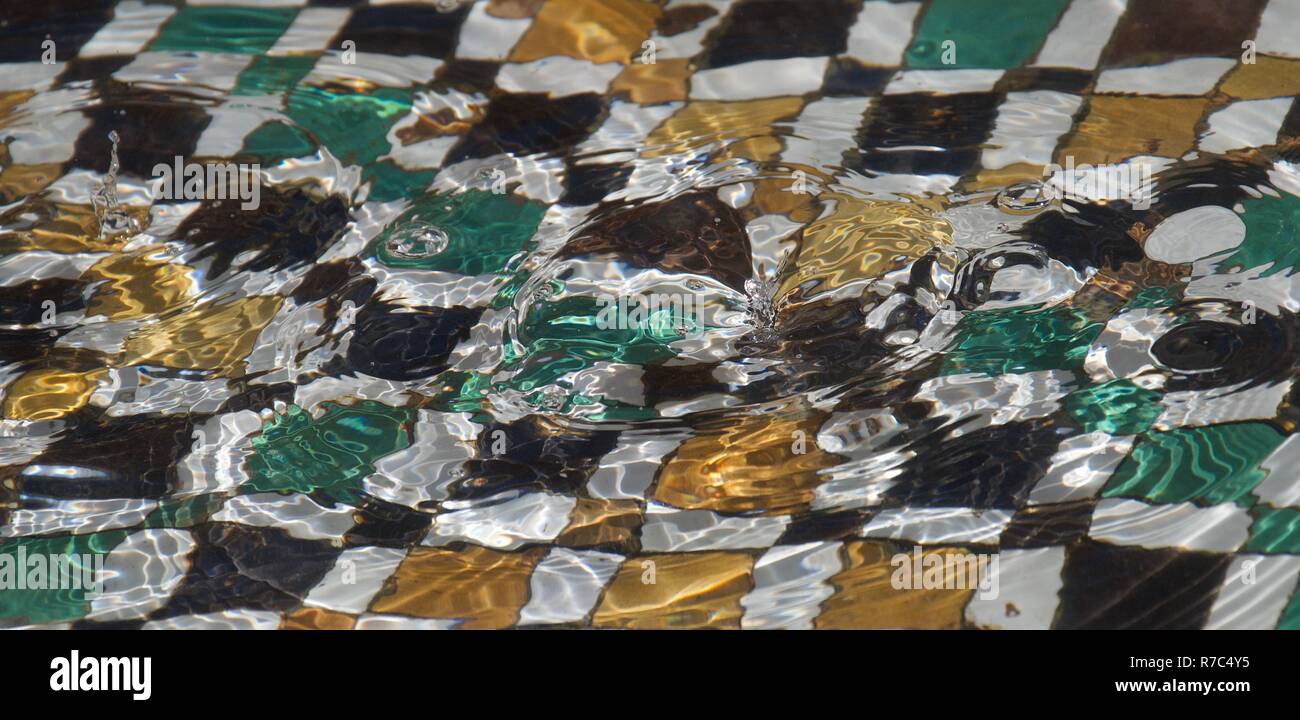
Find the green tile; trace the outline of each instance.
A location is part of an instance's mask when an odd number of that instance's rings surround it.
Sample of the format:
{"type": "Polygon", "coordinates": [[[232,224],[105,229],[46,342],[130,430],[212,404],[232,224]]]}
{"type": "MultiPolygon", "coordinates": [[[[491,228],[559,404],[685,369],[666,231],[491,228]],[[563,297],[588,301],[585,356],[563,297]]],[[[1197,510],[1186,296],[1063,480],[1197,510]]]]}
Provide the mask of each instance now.
{"type": "Polygon", "coordinates": [[[260,126],[246,137],[241,155],[255,157],[268,164],[291,158],[303,157],[315,153],[319,147],[299,129],[280,121],[272,121],[260,126]]]}
{"type": "Polygon", "coordinates": [[[390,202],[411,197],[425,191],[432,183],[437,174],[435,170],[406,170],[390,160],[382,160],[366,166],[363,173],[363,181],[372,183],[366,200],[380,202],[390,202]]]}
{"type": "Polygon", "coordinates": [[[946,355],[940,371],[942,375],[981,373],[993,376],[1055,369],[1080,371],[1090,345],[1104,327],[1101,322],[1090,320],[1080,310],[1062,307],[1045,309],[1021,308],[972,312],[963,317],[956,330],[958,339],[946,355]]]}
{"type": "Polygon", "coordinates": [[[1243,211],[1241,218],[1246,227],[1246,235],[1241,245],[1219,265],[1219,272],[1227,272],[1268,267],[1262,274],[1267,276],[1282,272],[1292,274],[1300,265],[1300,243],[1295,242],[1300,230],[1300,198],[1286,193],[1277,198],[1267,196],[1256,199],[1249,198],[1242,201],[1243,211]]]}
{"type": "Polygon", "coordinates": [[[1259,466],[1284,440],[1284,436],[1266,423],[1233,423],[1152,433],[1141,437],[1111,478],[1102,493],[1103,497],[1123,497],[1140,499],[1154,503],[1174,503],[1196,500],[1206,505],[1241,500],[1267,475],[1259,466]]]}
{"type": "Polygon", "coordinates": [[[1293,594],[1290,602],[1283,612],[1280,620],[1277,629],[1282,630],[1300,630],[1300,587],[1293,594]]]}
{"type": "Polygon", "coordinates": [[[370,254],[384,265],[476,275],[501,271],[509,259],[525,248],[535,233],[545,213],[545,207],[518,196],[477,190],[452,194],[430,194],[421,198],[377,236],[371,247],[370,254]],[[389,248],[405,235],[423,228],[437,228],[446,234],[447,242],[443,250],[425,257],[404,257],[389,248]]]}
{"type": "Polygon", "coordinates": [[[1250,537],[1243,552],[1254,553],[1269,553],[1300,554],[1300,508],[1289,507],[1285,508],[1274,508],[1259,504],[1252,512],[1255,517],[1251,527],[1250,537]]]}
{"type": "Polygon", "coordinates": [[[155,51],[197,51],[260,54],[272,47],[288,27],[298,12],[298,8],[193,7],[184,5],[165,25],[148,50],[155,51]]]}
{"type": "Polygon", "coordinates": [[[929,69],[960,68],[1013,68],[1023,65],[1034,56],[1069,0],[1036,0],[1009,5],[1003,0],[933,0],[928,6],[906,54],[907,67],[929,69]],[[952,40],[955,44],[955,64],[944,64],[942,42],[952,40]]]}
{"type": "Polygon", "coordinates": [[[1068,415],[1087,432],[1101,431],[1114,435],[1135,435],[1146,431],[1162,412],[1161,393],[1140,388],[1127,379],[1119,379],[1081,389],[1071,393],[1063,401],[1068,415]]]}
{"type": "MultiPolygon", "coordinates": [[[[81,556],[98,554],[105,557],[127,537],[127,530],[116,530],[91,534],[48,537],[28,537],[0,541],[0,555],[12,558],[9,562],[0,560],[0,582],[11,588],[0,591],[0,627],[30,624],[53,623],[77,620],[89,613],[93,594],[84,589],[14,589],[17,578],[4,575],[19,571],[19,547],[24,548],[27,559],[37,555],[47,557],[52,554],[67,555],[75,563],[81,556]]],[[[40,580],[29,573],[27,582],[40,580]]],[[[109,578],[100,578],[100,582],[109,582],[109,578]]],[[[52,582],[47,574],[45,582],[52,582]]]]}
{"type": "Polygon", "coordinates": [[[414,419],[414,409],[392,407],[373,401],[363,401],[352,406],[327,402],[322,404],[323,415],[317,420],[296,405],[269,421],[252,441],[254,453],[247,461],[251,478],[240,487],[243,492],[311,493],[319,491],[340,502],[355,504],[364,477],[373,472],[373,462],[409,446],[414,419]]]}
{"type": "Polygon", "coordinates": [[[236,86],[231,94],[235,96],[278,95],[288,92],[304,77],[310,72],[318,59],[313,56],[289,56],[277,57],[259,56],[239,76],[236,86]]]}
{"type": "Polygon", "coordinates": [[[409,88],[377,88],[371,93],[338,92],[310,86],[299,85],[289,95],[286,114],[293,122],[323,144],[344,163],[350,165],[368,165],[391,149],[387,136],[390,127],[409,112],[413,90],[409,88]]]}
{"type": "MultiPolygon", "coordinates": [[[[507,356],[504,369],[520,366],[520,372],[511,378],[509,385],[518,390],[529,391],[553,382],[564,374],[593,366],[596,362],[603,361],[645,365],[661,363],[677,355],[668,345],[681,337],[666,322],[646,321],[634,328],[599,328],[596,321],[603,307],[592,297],[574,296],[555,301],[544,301],[534,304],[518,328],[518,339],[525,349],[521,358],[507,356]]],[[[505,343],[508,348],[512,339],[506,337],[505,343]]]]}

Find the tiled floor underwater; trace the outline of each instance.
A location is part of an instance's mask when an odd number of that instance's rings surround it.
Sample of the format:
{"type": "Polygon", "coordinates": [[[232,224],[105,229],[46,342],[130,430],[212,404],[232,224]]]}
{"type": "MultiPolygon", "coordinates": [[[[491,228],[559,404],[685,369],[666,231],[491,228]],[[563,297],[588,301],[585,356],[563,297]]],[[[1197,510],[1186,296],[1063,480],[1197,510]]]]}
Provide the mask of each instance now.
{"type": "Polygon", "coordinates": [[[0,290],[0,553],[106,553],[107,592],[0,590],[0,627],[497,628],[528,626],[667,628],[1300,627],[1300,442],[1295,439],[1300,185],[1276,168],[1300,157],[1300,3],[1294,0],[762,1],[511,0],[468,3],[152,2],[19,2],[0,36],[0,290]],[[595,314],[573,297],[517,325],[507,316],[530,271],[524,249],[591,266],[607,255],[737,289],[791,237],[802,247],[782,293],[808,280],[856,291],[981,221],[936,203],[873,204],[863,194],[977,193],[1040,177],[1046,163],[1186,163],[1149,211],[1097,211],[1090,231],[1039,222],[1030,232],[1088,278],[1065,303],[967,313],[950,348],[836,395],[816,392],[846,378],[877,337],[829,320],[797,341],[779,392],[758,371],[639,335],[610,347],[571,335],[562,318],[595,314]],[[1225,273],[1146,259],[1135,240],[1165,217],[1206,203],[1236,209],[1248,231],[1225,273]],[[150,171],[175,157],[260,163],[269,178],[258,210],[239,213],[231,201],[151,202],[150,171]],[[1249,299],[1261,319],[1235,336],[1249,357],[1214,375],[1154,371],[1141,361],[1186,318],[1219,318],[1249,299]],[[1000,592],[987,600],[971,589],[894,590],[891,558],[919,546],[924,554],[997,553],[1000,592]],[[149,223],[146,236],[100,238],[90,195],[109,166],[109,131],[119,132],[123,203],[149,223]],[[392,222],[415,219],[448,229],[447,249],[423,259],[391,253],[392,222]],[[749,180],[740,196],[701,183],[640,207],[657,180],[689,178],[703,166],[749,180]],[[802,168],[823,194],[791,194],[791,174],[745,172],[802,168]],[[647,422],[690,414],[693,419],[656,433],[647,422]],[[720,413],[720,408],[762,402],[774,412],[720,413]],[[44,300],[59,307],[54,328],[39,325],[44,300]],[[328,198],[296,182],[329,176],[328,198]],[[486,401],[489,388],[513,392],[514,405],[486,401]],[[1268,182],[1292,190],[1275,196],[1246,189],[1268,182]],[[56,63],[40,62],[44,40],[55,41],[56,63]],[[872,439],[848,444],[854,427],[870,427],[872,439]],[[808,437],[807,453],[791,450],[796,430],[808,437]],[[521,356],[502,337],[534,341],[521,356]]]}

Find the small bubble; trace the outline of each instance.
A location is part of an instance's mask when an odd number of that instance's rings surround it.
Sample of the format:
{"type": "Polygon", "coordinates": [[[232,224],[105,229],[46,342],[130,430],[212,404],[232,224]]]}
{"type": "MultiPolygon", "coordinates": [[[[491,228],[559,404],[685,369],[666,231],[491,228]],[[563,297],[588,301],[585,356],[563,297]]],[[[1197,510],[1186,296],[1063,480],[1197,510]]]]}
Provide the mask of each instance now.
{"type": "Polygon", "coordinates": [[[429,225],[414,225],[403,228],[392,234],[386,243],[387,250],[395,256],[407,259],[420,259],[434,256],[444,251],[450,242],[446,233],[439,228],[429,225]]]}

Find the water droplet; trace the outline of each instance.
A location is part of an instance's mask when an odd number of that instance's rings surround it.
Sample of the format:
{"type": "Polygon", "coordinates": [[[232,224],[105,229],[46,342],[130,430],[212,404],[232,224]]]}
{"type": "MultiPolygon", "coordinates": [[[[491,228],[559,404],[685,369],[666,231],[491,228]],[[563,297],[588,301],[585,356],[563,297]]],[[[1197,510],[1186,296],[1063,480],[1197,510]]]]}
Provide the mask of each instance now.
{"type": "Polygon", "coordinates": [[[91,200],[100,225],[100,238],[110,238],[124,234],[133,234],[139,232],[142,228],[140,221],[132,216],[123,208],[117,193],[117,174],[120,168],[118,153],[120,137],[115,130],[107,133],[111,143],[109,169],[100,186],[92,195],[91,200]]]}
{"type": "Polygon", "coordinates": [[[706,286],[700,279],[692,278],[686,281],[687,288],[693,291],[698,292],[704,290],[706,286]]]}
{"type": "Polygon", "coordinates": [[[447,234],[439,228],[431,225],[415,224],[396,230],[387,241],[385,247],[394,256],[407,259],[418,259],[432,257],[444,251],[450,242],[447,234]]]}
{"type": "Polygon", "coordinates": [[[1049,205],[1051,200],[1046,188],[1042,183],[1035,181],[1012,184],[998,193],[996,200],[998,207],[1009,212],[1018,213],[1037,211],[1049,205]]]}
{"type": "Polygon", "coordinates": [[[566,399],[566,394],[562,389],[557,386],[552,385],[541,389],[537,399],[537,406],[545,410],[556,411],[562,408],[566,399]]]}

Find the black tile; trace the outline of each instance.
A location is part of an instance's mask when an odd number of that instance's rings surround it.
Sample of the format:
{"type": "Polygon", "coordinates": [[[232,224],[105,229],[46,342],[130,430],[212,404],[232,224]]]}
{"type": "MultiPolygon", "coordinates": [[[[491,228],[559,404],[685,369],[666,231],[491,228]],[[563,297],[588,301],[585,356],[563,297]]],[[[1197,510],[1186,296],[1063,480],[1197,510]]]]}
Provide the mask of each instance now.
{"type": "Polygon", "coordinates": [[[73,161],[75,166],[104,174],[109,169],[111,144],[109,131],[117,131],[120,137],[119,156],[121,172],[140,178],[153,178],[153,167],[160,163],[172,164],[176,156],[190,158],[200,136],[212,119],[203,107],[188,103],[182,98],[166,93],[137,90],[117,82],[111,82],[101,103],[81,111],[92,121],[77,139],[73,161]]]}
{"type": "Polygon", "coordinates": [[[74,425],[25,468],[17,480],[18,491],[23,495],[60,500],[127,498],[156,498],[164,496],[175,486],[179,461],[193,449],[193,427],[204,418],[193,416],[134,416],[125,418],[108,418],[74,425]],[[69,468],[76,469],[76,473],[64,472],[69,468]]]}
{"type": "Polygon", "coordinates": [[[544,94],[514,94],[498,95],[489,104],[486,116],[467,133],[448,153],[444,167],[471,158],[482,158],[504,153],[510,153],[519,156],[537,153],[562,153],[586,138],[604,112],[605,100],[596,94],[584,93],[553,99],[544,94]]]}
{"type": "Polygon", "coordinates": [[[298,607],[311,589],[321,581],[335,563],[342,549],[329,542],[293,538],[282,530],[227,523],[214,523],[191,530],[197,545],[189,556],[190,569],[165,605],[150,616],[151,621],[184,615],[212,613],[238,609],[284,612],[298,607]]]}
{"type": "Polygon", "coordinates": [[[1041,479],[1060,443],[1060,435],[1048,420],[1035,420],[987,427],[952,437],[950,425],[936,435],[925,437],[917,445],[928,450],[906,462],[899,477],[883,494],[885,506],[990,508],[1017,509],[1023,506],[1035,484],[1041,479]]]}
{"type": "Polygon", "coordinates": [[[1184,57],[1203,56],[1238,57],[1242,54],[1242,42],[1253,37],[1266,0],[1197,0],[1191,3],[1180,0],[1130,0],[1114,30],[1102,58],[1102,67],[1129,66],[1164,63],[1184,57]]]}
{"type": "Polygon", "coordinates": [[[1001,535],[1001,545],[1004,549],[1019,548],[1033,548],[1068,545],[1085,536],[1090,525],[1094,504],[1092,500],[1077,502],[1027,506],[1016,512],[1008,526],[1001,535]]]}
{"type": "Polygon", "coordinates": [[[752,273],[749,241],[743,218],[735,209],[719,200],[715,192],[691,192],[666,201],[637,206],[630,209],[614,208],[590,221],[585,230],[567,243],[558,254],[562,259],[610,252],[636,267],[653,268],[675,273],[684,272],[710,276],[739,291],[752,273]]]}
{"type": "Polygon", "coordinates": [[[322,200],[299,189],[282,190],[264,186],[259,192],[259,207],[245,210],[240,199],[206,201],[182,222],[176,233],[176,237],[197,250],[192,261],[210,260],[206,273],[207,278],[218,278],[227,273],[236,257],[249,253],[235,270],[242,272],[264,272],[285,269],[313,262],[327,249],[344,229],[349,221],[347,201],[341,196],[332,195],[322,200]]]}
{"type": "Polygon", "coordinates": [[[426,535],[433,522],[433,516],[407,507],[368,496],[363,496],[360,506],[355,510],[356,525],[344,535],[344,542],[354,546],[413,547],[426,535]]]}
{"type": "Polygon", "coordinates": [[[978,162],[984,142],[993,126],[998,106],[1004,96],[996,93],[967,93],[940,95],[915,93],[883,96],[874,105],[865,124],[858,134],[859,153],[847,155],[846,164],[851,169],[890,173],[962,175],[978,162]]]}
{"type": "Polygon", "coordinates": [[[132,61],[133,55],[111,55],[89,58],[78,58],[71,60],[56,81],[56,85],[62,85],[83,82],[91,82],[106,83],[113,74],[132,61]]]}
{"type": "Polygon", "coordinates": [[[0,26],[0,63],[43,62],[44,41],[54,41],[54,62],[65,62],[75,57],[80,48],[111,20],[114,0],[44,0],[29,2],[19,0],[7,3],[3,9],[3,22],[0,26]]]}
{"type": "Polygon", "coordinates": [[[837,57],[832,60],[822,87],[823,94],[827,96],[872,96],[879,95],[896,72],[894,69],[869,67],[852,58],[846,57],[837,57]]]}
{"type": "Polygon", "coordinates": [[[497,62],[455,59],[441,66],[432,85],[435,89],[452,89],[462,92],[487,94],[494,88],[496,77],[502,63],[497,62]]]}
{"type": "Polygon", "coordinates": [[[715,68],[759,60],[799,57],[824,57],[837,55],[846,51],[848,34],[861,7],[859,0],[801,0],[797,2],[772,2],[768,0],[743,0],[731,8],[719,25],[709,35],[705,44],[707,48],[700,62],[700,68],[715,68]]]}
{"type": "Polygon", "coordinates": [[[578,164],[570,159],[566,164],[566,192],[560,202],[570,205],[586,205],[599,203],[604,197],[623,188],[626,184],[631,172],[631,167],[620,164],[578,164]]]}
{"type": "Polygon", "coordinates": [[[1084,542],[1067,549],[1062,578],[1061,602],[1054,627],[1058,629],[1198,629],[1203,628],[1233,556],[1179,551],[1172,549],[1149,549],[1084,542]]]}
{"type": "Polygon", "coordinates": [[[1027,67],[1007,69],[996,87],[998,92],[1018,92],[1042,90],[1048,90],[1076,94],[1082,94],[1092,82],[1093,73],[1085,70],[1058,68],[1027,67]]]}
{"type": "Polygon", "coordinates": [[[452,55],[460,28],[469,11],[468,4],[447,13],[427,4],[396,4],[392,5],[360,7],[352,11],[348,21],[331,42],[330,47],[340,47],[344,40],[354,41],[358,52],[406,56],[413,55],[446,59],[452,55]]]}
{"type": "Polygon", "coordinates": [[[785,530],[775,545],[794,545],[813,542],[826,542],[854,536],[869,521],[872,512],[857,509],[831,512],[813,512],[795,516],[785,530]]]}
{"type": "Polygon", "coordinates": [[[56,314],[85,308],[83,296],[89,284],[79,279],[49,278],[41,280],[34,280],[0,287],[0,325],[35,325],[41,322],[46,309],[46,303],[50,301],[56,314]]]}
{"type": "Polygon", "coordinates": [[[467,339],[482,312],[482,308],[470,309],[461,307],[412,309],[382,302],[371,302],[358,313],[347,357],[348,364],[355,370],[379,378],[403,381],[429,377],[447,368],[447,358],[459,343],[467,339]]]}

